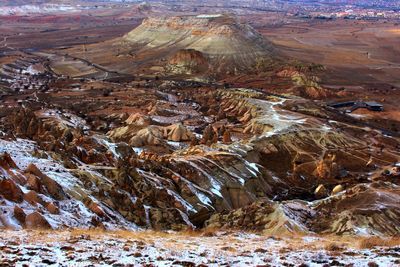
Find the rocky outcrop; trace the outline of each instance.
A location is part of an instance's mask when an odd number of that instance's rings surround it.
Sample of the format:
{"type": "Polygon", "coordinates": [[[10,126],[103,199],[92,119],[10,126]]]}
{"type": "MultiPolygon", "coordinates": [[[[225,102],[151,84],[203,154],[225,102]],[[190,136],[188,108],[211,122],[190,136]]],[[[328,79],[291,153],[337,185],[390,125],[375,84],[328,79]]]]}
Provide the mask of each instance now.
{"type": "Polygon", "coordinates": [[[34,164],[31,164],[26,168],[25,173],[32,174],[39,178],[39,188],[43,187],[48,193],[52,197],[57,200],[61,200],[65,199],[66,195],[61,186],[55,181],[46,175],[41,172],[34,164]]]}
{"type": "Polygon", "coordinates": [[[145,126],[143,127],[150,125],[151,120],[150,119],[148,116],[143,115],[139,113],[135,113],[133,114],[132,114],[127,118],[125,122],[129,125],[133,124],[137,126],[145,126]]]}
{"type": "Polygon", "coordinates": [[[324,88],[319,84],[321,80],[317,76],[297,70],[293,68],[288,68],[278,72],[276,75],[280,77],[290,78],[294,85],[294,86],[290,92],[295,95],[296,95],[310,99],[325,99],[329,97],[334,97],[336,93],[328,89],[324,88]]]}
{"type": "Polygon", "coordinates": [[[193,133],[188,130],[185,126],[180,123],[178,124],[172,125],[168,127],[164,128],[164,135],[169,141],[180,142],[193,140],[191,139],[195,137],[194,136],[193,133]]]}
{"type": "Polygon", "coordinates": [[[279,204],[266,200],[262,201],[256,202],[248,206],[231,212],[227,212],[214,215],[206,222],[207,227],[212,228],[244,229],[250,231],[254,231],[263,232],[267,234],[282,235],[290,233],[307,233],[309,230],[307,226],[315,215],[315,211],[309,208],[306,204],[299,201],[297,202],[290,202],[279,204]]]}
{"type": "Polygon", "coordinates": [[[204,130],[202,138],[200,142],[202,143],[200,144],[210,145],[217,142],[218,140],[218,134],[214,129],[212,126],[213,125],[208,125],[204,130]]]}
{"type": "Polygon", "coordinates": [[[12,159],[9,153],[4,153],[0,155],[0,167],[4,169],[16,168],[17,166],[15,162],[12,159]]]}
{"type": "Polygon", "coordinates": [[[34,112],[32,110],[24,109],[18,109],[13,117],[16,128],[16,133],[20,136],[26,137],[43,143],[43,145],[47,145],[50,150],[63,146],[58,142],[63,141],[67,143],[71,142],[73,138],[79,136],[83,128],[87,127],[85,121],[78,117],[72,114],[63,113],[57,110],[42,110],[34,112]]]}
{"type": "Polygon", "coordinates": [[[142,147],[148,145],[160,145],[164,143],[163,138],[163,134],[160,128],[155,126],[150,126],[137,132],[135,136],[134,136],[129,140],[129,144],[135,147],[142,147]]]}
{"type": "Polygon", "coordinates": [[[167,71],[178,74],[195,74],[204,73],[208,71],[209,65],[208,61],[202,53],[196,50],[192,49],[181,49],[169,59],[167,67],[167,71]]]}
{"type": "Polygon", "coordinates": [[[339,234],[364,234],[387,235],[398,235],[400,228],[398,224],[400,217],[398,206],[400,204],[399,191],[398,187],[389,183],[379,182],[378,183],[357,185],[347,190],[343,193],[335,195],[315,204],[314,209],[320,214],[315,221],[315,231],[321,231],[339,234]]]}
{"type": "Polygon", "coordinates": [[[40,213],[36,211],[27,215],[25,219],[25,224],[26,228],[31,229],[49,229],[53,228],[51,226],[44,216],[40,213]]]}
{"type": "Polygon", "coordinates": [[[6,199],[10,201],[16,202],[18,203],[22,202],[23,198],[23,193],[19,186],[13,181],[14,180],[3,178],[0,182],[0,195],[4,197],[6,199]]]}
{"type": "Polygon", "coordinates": [[[345,234],[397,235],[400,230],[397,221],[400,215],[396,206],[400,203],[398,195],[398,188],[387,184],[373,184],[371,185],[358,185],[348,190],[343,194],[339,195],[312,203],[308,203],[299,201],[286,201],[279,204],[271,201],[266,201],[256,202],[248,206],[229,212],[224,212],[213,215],[206,223],[207,227],[214,228],[243,229],[254,231],[260,231],[270,234],[285,234],[294,232],[303,234],[313,232],[322,233],[345,234]]]}

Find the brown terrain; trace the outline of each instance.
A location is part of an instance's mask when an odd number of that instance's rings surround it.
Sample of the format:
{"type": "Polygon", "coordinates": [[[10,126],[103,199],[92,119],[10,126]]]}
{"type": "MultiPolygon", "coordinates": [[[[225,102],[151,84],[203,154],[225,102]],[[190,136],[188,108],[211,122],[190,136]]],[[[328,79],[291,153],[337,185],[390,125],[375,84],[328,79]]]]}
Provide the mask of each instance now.
{"type": "Polygon", "coordinates": [[[89,8],[77,11],[29,15],[8,15],[0,17],[0,184],[0,259],[0,265],[13,266],[17,264],[52,265],[68,262],[73,265],[157,266],[161,265],[202,266],[395,266],[399,264],[400,202],[400,110],[398,106],[400,65],[398,24],[390,20],[325,20],[303,19],[283,15],[279,12],[250,10],[247,14],[216,14],[202,6],[200,11],[181,12],[162,5],[135,4],[94,7],[88,3],[89,8]],[[371,102],[384,110],[373,110],[371,102]],[[335,107],[338,102],[354,103],[335,107]],[[56,251],[56,256],[50,254],[50,247],[56,251]]]}

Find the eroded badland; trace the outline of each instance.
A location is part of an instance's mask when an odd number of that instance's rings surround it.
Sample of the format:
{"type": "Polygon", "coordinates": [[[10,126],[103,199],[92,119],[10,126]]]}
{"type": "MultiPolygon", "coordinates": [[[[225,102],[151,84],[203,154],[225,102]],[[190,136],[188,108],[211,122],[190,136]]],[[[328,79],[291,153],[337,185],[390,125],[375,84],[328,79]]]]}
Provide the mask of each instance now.
{"type": "Polygon", "coordinates": [[[353,7],[322,3],[317,7],[307,2],[297,5],[283,1],[226,1],[125,3],[85,1],[52,3],[48,0],[33,4],[22,1],[0,5],[0,232],[0,265],[139,266],[393,266],[399,265],[400,201],[400,107],[400,39],[398,10],[390,4],[371,7],[362,1],[353,7]]]}

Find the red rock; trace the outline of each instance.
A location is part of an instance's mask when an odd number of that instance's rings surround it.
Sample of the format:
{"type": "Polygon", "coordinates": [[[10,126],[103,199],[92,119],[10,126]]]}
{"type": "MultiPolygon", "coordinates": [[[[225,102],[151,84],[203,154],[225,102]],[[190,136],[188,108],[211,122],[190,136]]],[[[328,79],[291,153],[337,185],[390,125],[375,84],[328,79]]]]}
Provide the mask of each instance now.
{"type": "Polygon", "coordinates": [[[49,223],[42,214],[36,211],[26,216],[25,224],[27,229],[52,229],[51,225],[49,223]]]}
{"type": "Polygon", "coordinates": [[[9,177],[15,182],[20,185],[25,185],[27,181],[26,177],[18,171],[12,170],[8,170],[9,177]]]}
{"type": "Polygon", "coordinates": [[[41,204],[43,203],[43,201],[36,192],[31,190],[23,195],[23,199],[32,205],[36,206],[38,203],[41,204]]]}
{"type": "Polygon", "coordinates": [[[40,180],[43,185],[47,190],[50,195],[57,200],[61,200],[65,199],[66,194],[65,193],[60,185],[55,181],[46,175],[41,172],[34,164],[30,164],[25,171],[25,172],[33,174],[40,178],[40,180]]]}
{"type": "Polygon", "coordinates": [[[0,156],[0,166],[4,168],[4,169],[8,169],[12,168],[14,169],[18,168],[16,164],[8,153],[7,152],[1,155],[0,156]]]}
{"type": "Polygon", "coordinates": [[[39,193],[40,193],[40,184],[41,186],[40,180],[37,178],[38,177],[32,174],[28,173],[26,174],[27,180],[27,185],[26,185],[28,189],[33,190],[39,193]]]}
{"type": "Polygon", "coordinates": [[[23,193],[19,186],[12,180],[10,179],[4,179],[0,181],[0,194],[5,198],[8,200],[19,203],[23,201],[23,193]]]}
{"type": "Polygon", "coordinates": [[[94,202],[90,202],[88,205],[88,208],[97,215],[101,217],[105,217],[106,215],[104,211],[98,204],[94,202]]]}
{"type": "Polygon", "coordinates": [[[46,209],[52,214],[58,214],[60,213],[59,208],[53,203],[51,202],[46,205],[46,209]]]}
{"type": "Polygon", "coordinates": [[[232,142],[231,135],[230,131],[229,130],[225,130],[223,134],[223,143],[230,143],[232,142]]]}
{"type": "Polygon", "coordinates": [[[31,163],[32,164],[29,164],[25,171],[26,173],[30,173],[35,175],[40,178],[43,178],[41,177],[45,175],[37,168],[37,166],[31,163]]]}
{"type": "Polygon", "coordinates": [[[23,209],[16,205],[14,208],[14,216],[21,224],[25,224],[26,215],[23,209]]]}

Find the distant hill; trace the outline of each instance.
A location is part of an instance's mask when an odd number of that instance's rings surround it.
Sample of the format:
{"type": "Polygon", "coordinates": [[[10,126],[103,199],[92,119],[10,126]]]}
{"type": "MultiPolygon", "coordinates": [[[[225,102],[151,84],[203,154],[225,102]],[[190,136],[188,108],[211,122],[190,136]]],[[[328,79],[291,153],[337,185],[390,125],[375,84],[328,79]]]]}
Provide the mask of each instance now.
{"type": "Polygon", "coordinates": [[[253,68],[259,58],[271,58],[276,56],[276,50],[273,45],[249,25],[239,23],[234,17],[227,15],[199,15],[197,16],[190,16],[163,18],[151,18],[144,20],[142,24],[124,36],[124,42],[133,47],[141,47],[137,53],[156,54],[160,51],[165,51],[166,55],[172,56],[183,49],[188,49],[199,51],[209,61],[212,71],[231,73],[245,71],[253,68]]]}

